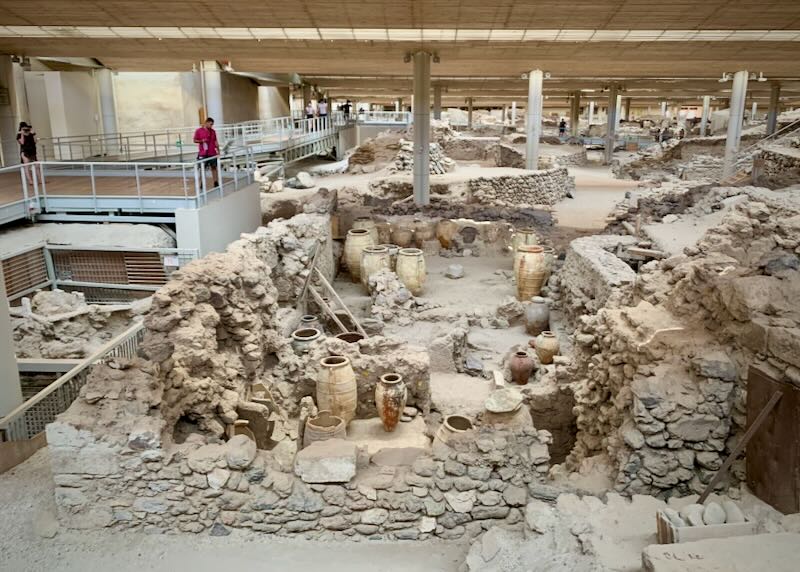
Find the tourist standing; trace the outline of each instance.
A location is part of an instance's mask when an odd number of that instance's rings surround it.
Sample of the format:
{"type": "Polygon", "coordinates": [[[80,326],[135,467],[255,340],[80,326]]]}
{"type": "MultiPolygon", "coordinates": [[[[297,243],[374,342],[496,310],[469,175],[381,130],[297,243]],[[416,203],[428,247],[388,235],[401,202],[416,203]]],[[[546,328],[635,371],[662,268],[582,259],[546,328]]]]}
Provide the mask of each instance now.
{"type": "Polygon", "coordinates": [[[313,105],[310,101],[306,104],[305,109],[305,113],[306,119],[313,119],[314,117],[314,109],[313,105]]]}
{"type": "Polygon", "coordinates": [[[323,99],[319,101],[318,106],[318,113],[319,117],[327,117],[328,115],[328,104],[327,100],[323,98],[323,99]]]}
{"type": "Polygon", "coordinates": [[[345,120],[348,120],[352,108],[352,104],[350,100],[348,99],[341,107],[345,120]]]}
{"type": "MultiPolygon", "coordinates": [[[[31,126],[25,122],[21,121],[16,139],[20,149],[20,159],[23,164],[28,164],[38,162],[36,139],[36,135],[31,126]]],[[[29,184],[33,185],[32,171],[33,167],[24,169],[29,184]]]]}
{"type": "Polygon", "coordinates": [[[213,182],[213,188],[219,187],[217,165],[217,160],[219,153],[219,146],[217,136],[215,130],[213,129],[214,119],[209,117],[200,128],[195,131],[193,140],[198,146],[198,153],[197,160],[203,163],[201,168],[207,168],[211,170],[213,182]]]}
{"type": "Polygon", "coordinates": [[[562,118],[559,124],[559,134],[562,138],[565,135],[566,131],[567,124],[565,119],[563,118],[562,118]]]}

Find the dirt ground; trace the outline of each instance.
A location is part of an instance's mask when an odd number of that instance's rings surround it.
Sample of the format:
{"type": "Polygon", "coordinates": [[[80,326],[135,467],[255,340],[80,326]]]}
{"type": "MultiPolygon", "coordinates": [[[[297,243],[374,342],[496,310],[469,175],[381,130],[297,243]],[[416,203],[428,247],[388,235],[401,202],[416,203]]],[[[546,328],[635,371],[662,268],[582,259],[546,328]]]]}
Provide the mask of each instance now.
{"type": "Polygon", "coordinates": [[[45,448],[21,465],[0,476],[0,505],[4,509],[0,524],[0,572],[107,572],[126,572],[191,570],[197,572],[232,570],[240,572],[306,570],[323,565],[326,572],[373,572],[378,569],[388,572],[456,572],[468,548],[465,543],[421,542],[383,542],[364,540],[359,542],[335,543],[278,539],[265,535],[232,530],[230,536],[214,537],[203,534],[150,535],[142,533],[103,531],[70,531],[59,527],[54,538],[46,538],[36,531],[55,526],[52,477],[50,473],[48,452],[45,448]]]}

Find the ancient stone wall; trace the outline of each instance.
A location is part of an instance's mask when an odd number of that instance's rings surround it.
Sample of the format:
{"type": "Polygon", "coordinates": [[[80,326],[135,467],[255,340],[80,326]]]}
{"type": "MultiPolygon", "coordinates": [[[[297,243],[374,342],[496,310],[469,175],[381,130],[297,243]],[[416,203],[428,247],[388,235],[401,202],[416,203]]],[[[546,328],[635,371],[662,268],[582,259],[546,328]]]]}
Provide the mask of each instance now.
{"type": "Polygon", "coordinates": [[[562,307],[568,317],[573,321],[583,314],[593,314],[601,308],[609,306],[614,307],[628,303],[632,296],[636,275],[632,268],[612,252],[619,247],[636,244],[638,239],[632,236],[614,235],[597,235],[575,239],[571,242],[567,250],[565,259],[557,278],[562,297],[562,307]]]}
{"type": "Polygon", "coordinates": [[[570,176],[566,168],[556,168],[542,171],[525,172],[524,174],[496,177],[481,177],[469,180],[469,191],[471,199],[482,204],[498,206],[518,206],[551,205],[557,203],[575,190],[574,178],[570,176]]]}
{"type": "MultiPolygon", "coordinates": [[[[745,426],[746,381],[749,365],[756,365],[778,378],[800,383],[800,314],[792,301],[800,298],[800,212],[798,192],[775,193],[762,189],[743,189],[746,199],[736,204],[730,213],[685,254],[645,266],[637,282],[635,306],[604,309],[594,316],[582,316],[575,338],[577,351],[573,365],[578,381],[574,384],[578,429],[577,444],[567,462],[573,468],[592,455],[607,455],[618,469],[617,488],[628,493],[667,494],[701,492],[745,426]]],[[[735,462],[729,477],[734,481],[744,478],[743,460],[735,462]]]]}
{"type": "Polygon", "coordinates": [[[241,434],[226,441],[193,433],[180,444],[161,437],[167,396],[153,364],[140,360],[97,367],[75,404],[47,429],[60,519],[69,527],[131,529],[153,533],[209,531],[212,535],[228,534],[228,526],[281,535],[302,534],[317,538],[362,537],[403,539],[474,537],[493,524],[520,522],[520,509],[529,501],[529,486],[539,485],[548,469],[550,433],[529,428],[517,430],[475,429],[445,446],[438,442],[431,453],[407,449],[370,454],[343,440],[315,443],[300,454],[293,472],[292,457],[283,458],[274,451],[258,450],[254,442],[241,434]],[[320,458],[314,456],[321,450],[328,452],[320,458]],[[336,476],[343,468],[349,476],[336,476]]]}
{"type": "Polygon", "coordinates": [[[774,189],[800,184],[800,150],[795,146],[781,146],[773,145],[765,148],[758,153],[755,158],[759,165],[754,171],[754,183],[774,189]]]}

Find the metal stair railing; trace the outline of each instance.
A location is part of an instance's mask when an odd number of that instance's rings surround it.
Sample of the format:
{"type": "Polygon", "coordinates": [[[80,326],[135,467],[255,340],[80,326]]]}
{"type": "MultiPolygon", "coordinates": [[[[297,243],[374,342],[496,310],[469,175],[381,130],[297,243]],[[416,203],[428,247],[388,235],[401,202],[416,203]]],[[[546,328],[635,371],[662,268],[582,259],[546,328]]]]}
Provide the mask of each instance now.
{"type": "Polygon", "coordinates": [[[86,383],[92,367],[99,363],[106,363],[114,358],[134,358],[144,335],[144,324],[139,321],[103,346],[72,369],[12,411],[0,420],[0,441],[20,441],[30,439],[39,433],[60,414],[67,410],[79,394],[80,390],[86,383]]]}
{"type": "Polygon", "coordinates": [[[746,148],[739,150],[739,153],[744,154],[760,146],[769,141],[773,141],[778,138],[788,136],[796,132],[800,131],[800,118],[784,127],[746,147],[746,148]]]}

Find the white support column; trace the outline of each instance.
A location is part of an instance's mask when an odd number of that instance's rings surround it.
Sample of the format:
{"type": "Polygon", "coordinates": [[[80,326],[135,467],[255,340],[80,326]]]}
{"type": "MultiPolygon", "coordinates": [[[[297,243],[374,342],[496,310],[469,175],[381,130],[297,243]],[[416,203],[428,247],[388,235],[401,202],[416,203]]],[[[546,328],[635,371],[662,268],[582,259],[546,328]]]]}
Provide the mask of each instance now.
{"type": "MultiPolygon", "coordinates": [[[[117,120],[116,106],[114,90],[113,75],[112,71],[104,68],[96,71],[95,75],[98,87],[102,120],[102,132],[106,135],[117,133],[119,132],[117,120]]],[[[110,140],[106,142],[105,153],[112,155],[118,152],[117,145],[113,144],[110,140]]]]}
{"type": "Polygon", "coordinates": [[[622,96],[618,94],[616,99],[615,114],[615,132],[619,130],[622,112],[622,96]]]}
{"type": "Polygon", "coordinates": [[[632,99],[631,97],[626,97],[624,101],[624,117],[625,121],[630,121],[630,114],[632,99]]]}
{"type": "Polygon", "coordinates": [[[420,51],[415,53],[413,57],[414,73],[413,93],[414,141],[413,183],[414,198],[416,206],[425,206],[429,204],[429,174],[430,114],[430,73],[431,53],[420,51]]]}
{"type": "Polygon", "coordinates": [[[738,71],[734,75],[730,101],[729,118],[723,170],[723,177],[729,177],[734,174],[735,168],[736,156],[738,152],[740,143],[746,96],[748,80],[748,71],[738,71]]]}
{"type": "Polygon", "coordinates": [[[32,120],[29,114],[26,89],[24,81],[24,70],[20,63],[12,61],[12,57],[0,55],[0,84],[7,89],[9,98],[8,105],[0,105],[0,152],[7,166],[18,164],[20,160],[19,148],[16,139],[19,122],[25,121],[31,124],[32,120]]]}
{"type": "Polygon", "coordinates": [[[661,105],[661,113],[662,119],[666,119],[667,117],[667,102],[662,100],[661,105]]]}
{"type": "Polygon", "coordinates": [[[512,127],[516,127],[517,112],[517,108],[516,101],[512,101],[511,108],[511,123],[512,127]]]}
{"type": "Polygon", "coordinates": [[[468,129],[471,129],[473,124],[473,99],[474,98],[471,97],[467,98],[468,111],[468,115],[467,124],[468,129]]]}
{"type": "Polygon", "coordinates": [[[222,100],[222,72],[216,61],[202,61],[205,94],[206,116],[213,118],[217,125],[223,124],[224,120],[222,100]]]}
{"type": "Polygon", "coordinates": [[[573,137],[577,137],[579,134],[580,99],[581,91],[576,91],[572,93],[570,104],[570,132],[573,137]]]}
{"type": "Polygon", "coordinates": [[[23,402],[18,370],[13,342],[12,331],[6,292],[4,282],[0,279],[0,417],[7,414],[23,402]]]}
{"type": "Polygon", "coordinates": [[[538,170],[539,148],[539,142],[542,124],[543,92],[543,70],[532,70],[529,74],[529,85],[527,107],[526,140],[526,168],[530,170],[538,170]]]}
{"type": "Polygon", "coordinates": [[[703,96],[703,106],[701,119],[700,126],[700,136],[702,137],[706,136],[708,128],[709,119],[710,111],[710,106],[711,96],[703,96]]]}
{"type": "Polygon", "coordinates": [[[433,89],[434,93],[434,103],[433,107],[434,111],[434,119],[441,120],[442,85],[436,84],[433,89]]]}
{"type": "Polygon", "coordinates": [[[753,101],[752,104],[750,117],[750,121],[751,123],[756,120],[757,108],[758,105],[756,101],[753,101]]]}
{"type": "Polygon", "coordinates": [[[771,85],[770,99],[767,120],[766,134],[769,135],[773,134],[776,130],[777,124],[777,117],[779,113],[779,104],[781,87],[779,83],[776,82],[771,85]]]}
{"type": "Polygon", "coordinates": [[[303,84],[302,88],[303,104],[303,116],[305,116],[305,110],[307,106],[312,100],[311,93],[311,86],[308,84],[303,84]]]}
{"type": "Polygon", "coordinates": [[[618,94],[618,85],[612,84],[609,89],[607,119],[607,129],[604,158],[605,158],[605,164],[610,164],[612,160],[616,138],[617,114],[617,107],[619,103],[618,94]]]}
{"type": "Polygon", "coordinates": [[[588,109],[588,113],[587,122],[590,127],[594,119],[595,111],[595,103],[594,101],[590,101],[588,109]]]}

